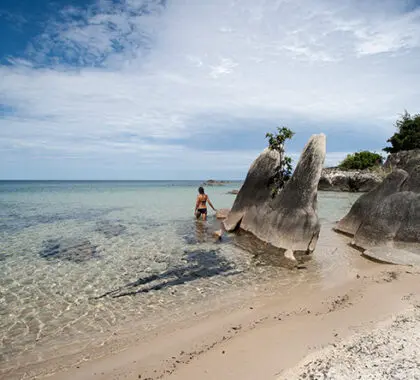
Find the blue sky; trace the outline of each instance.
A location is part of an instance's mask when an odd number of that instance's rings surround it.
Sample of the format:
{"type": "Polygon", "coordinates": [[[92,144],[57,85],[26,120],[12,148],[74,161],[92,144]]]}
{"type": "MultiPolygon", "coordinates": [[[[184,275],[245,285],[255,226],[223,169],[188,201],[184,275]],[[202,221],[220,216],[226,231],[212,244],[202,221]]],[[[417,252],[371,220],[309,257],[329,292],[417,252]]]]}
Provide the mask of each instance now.
{"type": "Polygon", "coordinates": [[[348,153],[366,149],[380,151],[394,131],[393,123],[405,109],[413,113],[419,112],[420,85],[420,2],[407,0],[214,0],[210,1],[198,0],[89,0],[0,0],[0,179],[165,179],[244,178],[251,162],[266,145],[265,133],[285,124],[297,133],[287,148],[296,161],[310,134],[324,132],[327,136],[327,165],[334,165],[348,153]]]}

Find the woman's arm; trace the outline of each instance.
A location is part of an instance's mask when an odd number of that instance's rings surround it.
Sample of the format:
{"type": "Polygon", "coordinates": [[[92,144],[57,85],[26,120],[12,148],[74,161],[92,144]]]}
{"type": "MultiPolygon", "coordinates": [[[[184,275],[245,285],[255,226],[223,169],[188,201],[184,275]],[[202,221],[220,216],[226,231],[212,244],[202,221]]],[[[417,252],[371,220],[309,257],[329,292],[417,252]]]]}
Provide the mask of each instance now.
{"type": "Polygon", "coordinates": [[[198,196],[197,198],[195,208],[194,213],[196,213],[198,208],[199,208],[199,203],[200,205],[199,198],[198,196]]]}
{"type": "Polygon", "coordinates": [[[215,212],[216,210],[212,204],[209,198],[207,199],[209,204],[212,208],[215,212]]]}

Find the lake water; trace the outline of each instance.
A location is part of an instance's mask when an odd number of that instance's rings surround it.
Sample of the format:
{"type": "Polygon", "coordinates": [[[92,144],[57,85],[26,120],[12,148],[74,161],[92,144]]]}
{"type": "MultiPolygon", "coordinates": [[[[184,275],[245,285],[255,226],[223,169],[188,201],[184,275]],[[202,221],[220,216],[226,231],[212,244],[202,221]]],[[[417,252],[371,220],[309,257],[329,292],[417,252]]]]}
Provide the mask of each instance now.
{"type": "MultiPolygon", "coordinates": [[[[204,309],[213,301],[221,302],[232,294],[245,296],[249,290],[256,289],[262,284],[275,283],[278,289],[285,289],[310,280],[317,286],[326,287],[336,285],[345,275],[353,264],[354,252],[346,248],[346,238],[331,232],[332,224],[346,213],[357,198],[357,194],[339,193],[319,193],[319,213],[323,226],[318,246],[305,271],[291,271],[262,256],[256,257],[257,246],[248,245],[245,238],[230,234],[221,242],[216,242],[210,234],[220,226],[211,211],[208,223],[195,222],[193,215],[198,182],[191,181],[147,182],[0,182],[0,376],[7,378],[30,377],[31,373],[19,369],[64,355],[77,353],[89,345],[100,345],[127,326],[136,326],[143,331],[151,330],[162,324],[183,316],[191,305],[203,305],[204,309]]],[[[225,186],[205,188],[216,208],[231,207],[235,197],[227,192],[239,188],[240,183],[231,183],[225,186]]]]}

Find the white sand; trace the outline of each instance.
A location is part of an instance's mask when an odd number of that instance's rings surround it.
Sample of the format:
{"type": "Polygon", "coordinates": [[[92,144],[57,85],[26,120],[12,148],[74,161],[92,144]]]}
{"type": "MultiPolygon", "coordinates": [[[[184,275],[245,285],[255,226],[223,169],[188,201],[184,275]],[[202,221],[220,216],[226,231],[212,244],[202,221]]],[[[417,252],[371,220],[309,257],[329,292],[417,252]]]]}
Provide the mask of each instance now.
{"type": "Polygon", "coordinates": [[[308,357],[297,367],[282,374],[278,380],[307,379],[340,379],[345,380],[368,379],[420,379],[420,305],[414,308],[386,321],[372,331],[354,336],[344,342],[316,353],[308,357]]]}

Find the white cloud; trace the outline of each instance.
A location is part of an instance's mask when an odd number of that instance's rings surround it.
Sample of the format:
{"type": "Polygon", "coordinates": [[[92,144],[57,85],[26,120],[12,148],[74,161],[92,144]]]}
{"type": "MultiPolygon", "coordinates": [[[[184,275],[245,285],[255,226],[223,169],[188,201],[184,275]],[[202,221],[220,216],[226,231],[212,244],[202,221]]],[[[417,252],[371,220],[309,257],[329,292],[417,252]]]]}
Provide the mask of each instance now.
{"type": "MultiPolygon", "coordinates": [[[[109,1],[100,1],[91,9],[65,8],[57,18],[49,23],[44,33],[31,41],[26,57],[11,57],[12,66],[0,66],[0,101],[16,111],[0,119],[0,137],[4,156],[14,149],[31,149],[39,155],[46,149],[82,157],[86,152],[97,158],[112,155],[118,163],[125,154],[137,154],[141,159],[163,165],[162,157],[172,157],[171,165],[181,165],[184,156],[194,161],[204,154],[206,168],[217,167],[221,170],[235,158],[246,159],[259,150],[244,150],[242,156],[236,152],[206,152],[205,144],[197,151],[186,148],[185,141],[196,135],[229,133],[234,129],[245,129],[243,125],[223,124],[223,118],[266,119],[280,124],[285,117],[318,125],[352,125],[356,134],[378,125],[388,132],[392,130],[391,120],[405,108],[415,111],[420,93],[417,83],[420,79],[417,63],[420,58],[420,14],[418,10],[405,11],[398,1],[374,2],[320,0],[316,2],[305,0],[215,0],[210,2],[187,0],[172,1],[164,8],[156,1],[129,0],[118,6],[109,1]],[[214,129],[209,132],[206,128],[212,118],[214,129]],[[49,67],[38,67],[47,62],[49,67]]],[[[333,154],[329,154],[329,162],[338,161],[333,154]]],[[[248,167],[239,163],[229,167],[248,167]]]]}

